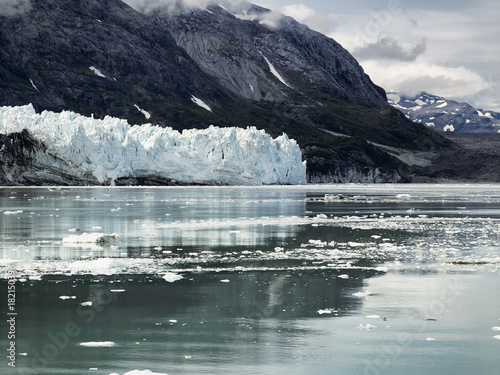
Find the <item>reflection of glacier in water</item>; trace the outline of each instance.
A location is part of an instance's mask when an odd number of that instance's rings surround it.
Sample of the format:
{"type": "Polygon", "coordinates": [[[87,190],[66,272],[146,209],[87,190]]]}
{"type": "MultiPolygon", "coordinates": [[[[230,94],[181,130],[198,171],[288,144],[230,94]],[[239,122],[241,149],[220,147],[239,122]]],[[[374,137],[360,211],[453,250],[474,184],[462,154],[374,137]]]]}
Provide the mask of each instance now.
{"type": "MultiPolygon", "coordinates": [[[[18,343],[18,367],[27,374],[151,374],[144,369],[163,374],[326,374],[335,369],[338,373],[399,374],[477,373],[496,374],[498,367],[498,334],[500,303],[498,299],[500,260],[500,192],[495,185],[327,185],[323,186],[149,188],[0,188],[0,273],[5,276],[8,265],[14,264],[17,274],[17,308],[19,312],[18,343]],[[78,333],[66,339],[63,335],[68,323],[74,323],[78,333]]],[[[6,300],[7,280],[0,280],[1,300],[6,300]]],[[[1,336],[0,345],[7,347],[6,336],[1,336]]]]}
{"type": "Polygon", "coordinates": [[[85,189],[9,188],[1,189],[2,241],[0,252],[3,267],[15,260],[27,276],[52,273],[64,274],[101,272],[106,274],[123,273],[159,273],[171,270],[203,270],[236,269],[240,270],[373,268],[388,267],[417,267],[438,268],[462,265],[495,269],[500,262],[498,254],[500,221],[499,197],[490,186],[483,186],[482,194],[468,187],[452,186],[434,191],[426,186],[402,189],[398,186],[387,188],[339,185],[328,187],[317,186],[299,187],[238,188],[105,188],[85,189]]]}

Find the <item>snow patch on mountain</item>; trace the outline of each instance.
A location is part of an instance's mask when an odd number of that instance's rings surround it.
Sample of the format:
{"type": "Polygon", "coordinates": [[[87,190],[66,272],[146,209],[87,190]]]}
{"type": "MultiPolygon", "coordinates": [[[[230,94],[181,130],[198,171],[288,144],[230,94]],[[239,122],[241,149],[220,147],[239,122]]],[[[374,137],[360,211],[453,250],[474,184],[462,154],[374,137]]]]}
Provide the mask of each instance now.
{"type": "Polygon", "coordinates": [[[262,130],[251,127],[246,129],[236,128],[220,128],[213,126],[202,130],[192,129],[179,132],[170,128],[164,128],[150,124],[135,126],[129,125],[126,120],[109,117],[100,120],[67,111],[56,113],[47,111],[37,114],[31,104],[20,107],[0,107],[0,133],[7,134],[19,132],[25,129],[47,147],[47,153],[56,156],[83,174],[90,173],[102,184],[114,184],[118,178],[137,177],[155,177],[187,183],[244,185],[277,184],[304,184],[306,180],[306,169],[299,146],[285,134],[274,139],[262,130]]]}
{"type": "Polygon", "coordinates": [[[291,87],[278,72],[271,62],[269,61],[267,57],[264,56],[264,58],[272,74],[282,83],[288,87],[291,88],[291,87]]]}
{"type": "Polygon", "coordinates": [[[146,119],[150,119],[151,118],[151,114],[148,111],[144,110],[141,108],[136,104],[135,103],[134,107],[144,115],[146,119]]]}
{"type": "Polygon", "coordinates": [[[93,66],[90,66],[89,68],[95,75],[100,77],[102,78],[106,78],[106,76],[97,68],[93,66]]]}
{"type": "Polygon", "coordinates": [[[211,107],[202,100],[193,95],[191,98],[192,101],[199,106],[207,110],[208,111],[212,112],[212,111],[211,107]]]}

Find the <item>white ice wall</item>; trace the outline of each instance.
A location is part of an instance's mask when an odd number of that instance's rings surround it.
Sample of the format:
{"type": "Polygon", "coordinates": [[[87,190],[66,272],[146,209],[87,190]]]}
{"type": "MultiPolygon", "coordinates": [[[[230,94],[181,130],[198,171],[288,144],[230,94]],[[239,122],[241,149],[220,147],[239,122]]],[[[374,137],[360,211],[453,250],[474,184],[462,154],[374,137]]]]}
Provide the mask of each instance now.
{"type": "Polygon", "coordinates": [[[17,107],[0,107],[0,133],[6,134],[27,129],[39,140],[44,142],[51,152],[72,163],[84,172],[89,171],[102,183],[113,183],[118,177],[155,176],[190,183],[203,183],[245,185],[274,184],[304,184],[306,180],[306,166],[297,143],[284,134],[274,139],[262,130],[251,127],[246,129],[210,127],[202,130],[185,130],[181,133],[170,128],[163,128],[149,124],[137,126],[130,126],[126,120],[110,117],[100,120],[87,117],[68,111],[57,113],[47,111],[37,114],[31,105],[17,107]]]}

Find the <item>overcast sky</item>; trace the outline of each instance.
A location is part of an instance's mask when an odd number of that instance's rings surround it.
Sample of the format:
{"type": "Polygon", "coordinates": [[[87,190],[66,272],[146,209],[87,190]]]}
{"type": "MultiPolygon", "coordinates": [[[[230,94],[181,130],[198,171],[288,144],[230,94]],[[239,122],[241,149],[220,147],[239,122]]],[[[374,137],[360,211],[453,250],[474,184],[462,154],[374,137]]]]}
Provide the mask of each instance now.
{"type": "Polygon", "coordinates": [[[335,39],[354,55],[374,82],[388,91],[399,89],[410,94],[422,91],[468,102],[479,108],[500,111],[500,6],[498,0],[443,0],[354,0],[349,2],[341,0],[304,0],[300,3],[289,0],[256,0],[257,4],[280,11],[335,39]]]}

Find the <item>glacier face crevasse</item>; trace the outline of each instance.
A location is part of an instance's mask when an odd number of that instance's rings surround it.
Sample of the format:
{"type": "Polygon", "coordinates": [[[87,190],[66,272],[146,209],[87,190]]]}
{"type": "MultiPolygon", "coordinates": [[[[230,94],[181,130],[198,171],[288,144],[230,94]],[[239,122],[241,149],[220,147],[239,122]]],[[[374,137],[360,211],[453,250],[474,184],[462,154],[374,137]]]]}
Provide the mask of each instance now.
{"type": "Polygon", "coordinates": [[[19,107],[0,107],[0,133],[7,134],[28,130],[36,140],[42,142],[47,148],[47,152],[72,166],[82,175],[91,175],[101,184],[114,184],[117,179],[135,177],[152,177],[185,183],[202,184],[254,185],[267,184],[304,184],[306,180],[306,168],[298,145],[285,134],[274,139],[262,130],[251,127],[246,129],[210,127],[202,130],[192,129],[179,132],[170,128],[163,128],[149,124],[138,126],[132,126],[122,119],[107,117],[102,120],[87,117],[68,111],[57,113],[47,111],[37,114],[31,105],[19,107]]]}

